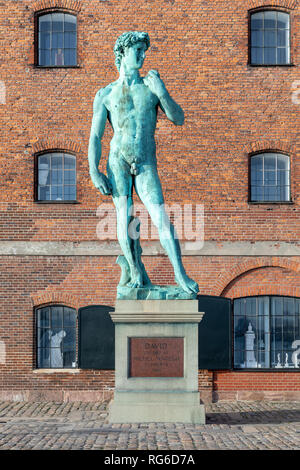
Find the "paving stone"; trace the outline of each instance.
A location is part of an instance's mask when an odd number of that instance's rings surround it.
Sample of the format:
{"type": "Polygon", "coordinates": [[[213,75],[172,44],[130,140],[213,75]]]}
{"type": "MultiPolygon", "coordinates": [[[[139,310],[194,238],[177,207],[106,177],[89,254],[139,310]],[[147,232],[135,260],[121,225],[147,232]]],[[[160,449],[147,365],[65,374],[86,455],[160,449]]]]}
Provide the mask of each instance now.
{"type": "Polygon", "coordinates": [[[222,402],[206,405],[207,425],[196,425],[177,423],[117,424],[109,425],[107,418],[107,403],[24,403],[0,402],[0,449],[49,449],[148,450],[178,450],[217,449],[269,449],[300,450],[300,402],[222,402]]]}

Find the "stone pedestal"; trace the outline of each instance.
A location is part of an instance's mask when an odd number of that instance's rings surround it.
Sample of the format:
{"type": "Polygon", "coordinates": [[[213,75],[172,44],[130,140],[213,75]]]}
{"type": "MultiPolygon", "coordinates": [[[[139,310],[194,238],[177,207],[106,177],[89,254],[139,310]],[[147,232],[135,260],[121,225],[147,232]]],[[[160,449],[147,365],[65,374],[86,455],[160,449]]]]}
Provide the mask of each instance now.
{"type": "Polygon", "coordinates": [[[200,395],[198,391],[198,325],[204,313],[198,313],[198,300],[117,300],[115,312],[110,314],[115,324],[116,363],[114,399],[110,408],[109,419],[111,423],[173,422],[194,423],[205,424],[205,412],[204,405],[200,405],[200,395]]]}

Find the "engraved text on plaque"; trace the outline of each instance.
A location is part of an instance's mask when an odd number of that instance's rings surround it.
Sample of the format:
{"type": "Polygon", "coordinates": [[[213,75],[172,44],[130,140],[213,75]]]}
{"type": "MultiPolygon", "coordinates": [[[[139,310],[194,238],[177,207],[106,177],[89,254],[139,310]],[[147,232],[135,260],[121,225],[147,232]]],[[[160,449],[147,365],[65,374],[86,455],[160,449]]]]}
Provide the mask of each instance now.
{"type": "Polygon", "coordinates": [[[129,375],[131,377],[184,377],[184,338],[180,337],[158,337],[152,338],[144,337],[140,338],[134,337],[129,339],[130,360],[129,375]]]}

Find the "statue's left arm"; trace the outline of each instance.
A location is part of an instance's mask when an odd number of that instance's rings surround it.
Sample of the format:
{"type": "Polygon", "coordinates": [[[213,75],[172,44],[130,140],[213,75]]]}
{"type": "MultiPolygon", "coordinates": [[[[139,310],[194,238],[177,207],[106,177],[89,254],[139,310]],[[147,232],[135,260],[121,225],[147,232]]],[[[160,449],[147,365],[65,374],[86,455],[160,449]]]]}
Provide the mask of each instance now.
{"type": "Polygon", "coordinates": [[[173,100],[156,70],[151,70],[145,78],[144,83],[148,86],[152,93],[156,95],[159,101],[159,105],[168,118],[170,120],[176,125],[182,125],[184,122],[184,113],[181,107],[173,100]]]}

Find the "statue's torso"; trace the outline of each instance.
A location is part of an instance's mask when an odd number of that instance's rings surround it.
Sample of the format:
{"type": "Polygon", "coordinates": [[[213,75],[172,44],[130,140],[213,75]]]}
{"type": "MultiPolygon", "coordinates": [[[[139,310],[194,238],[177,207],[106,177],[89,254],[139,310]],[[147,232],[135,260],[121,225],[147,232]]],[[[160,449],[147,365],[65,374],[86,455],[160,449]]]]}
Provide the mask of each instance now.
{"type": "Polygon", "coordinates": [[[112,125],[114,132],[114,136],[111,142],[110,158],[123,158],[130,164],[135,161],[138,163],[151,163],[155,157],[155,143],[154,136],[156,124],[158,99],[143,82],[129,86],[118,82],[109,85],[110,89],[105,98],[104,102],[109,114],[109,119],[112,125]]]}

